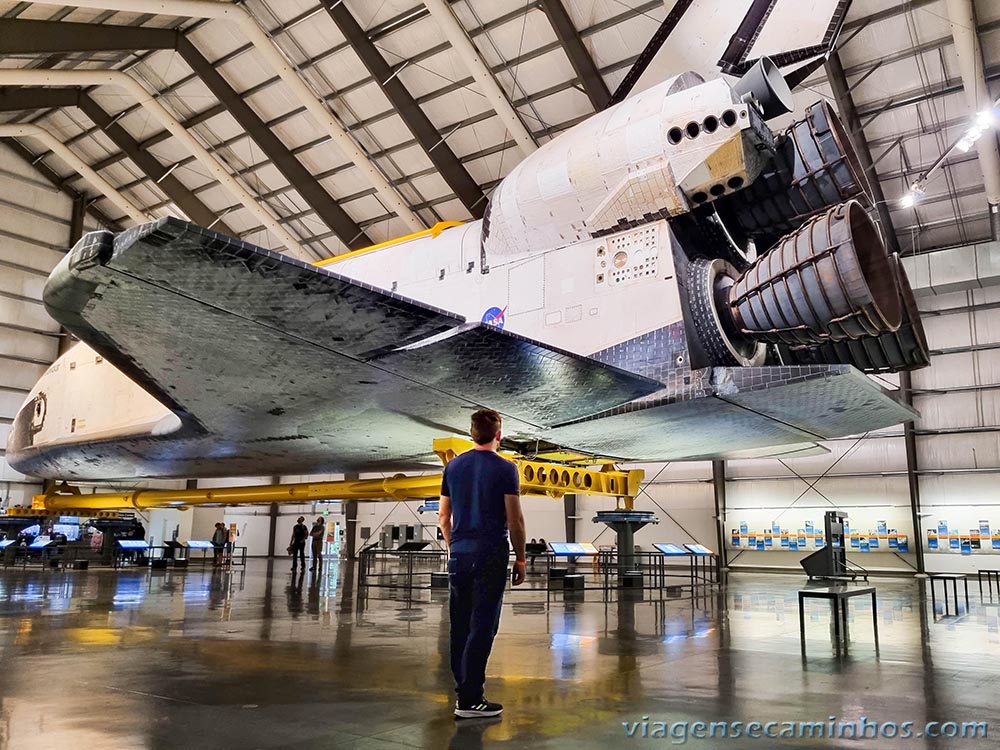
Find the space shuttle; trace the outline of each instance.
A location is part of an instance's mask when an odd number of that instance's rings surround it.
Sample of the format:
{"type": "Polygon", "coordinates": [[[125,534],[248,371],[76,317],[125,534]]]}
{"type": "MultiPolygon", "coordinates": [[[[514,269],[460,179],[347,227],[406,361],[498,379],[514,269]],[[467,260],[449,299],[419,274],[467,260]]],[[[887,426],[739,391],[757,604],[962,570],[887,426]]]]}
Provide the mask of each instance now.
{"type": "MultiPolygon", "coordinates": [[[[868,184],[847,132],[828,103],[819,101],[778,131],[769,125],[792,110],[791,76],[777,64],[820,59],[836,38],[849,4],[830,0],[747,2],[738,32],[722,43],[720,65],[730,78],[693,71],[666,76],[547,142],[513,169],[492,193],[483,220],[440,224],[424,232],[311,264],[173,218],[84,236],[53,271],[43,293],[47,310],[82,342],[61,356],[30,391],[11,428],[6,459],[25,475],[67,480],[421,470],[438,465],[433,438],[466,433],[470,412],[486,406],[502,412],[506,447],[524,456],[571,457],[578,462],[703,460],[810,454],[825,440],[879,429],[913,419],[916,413],[869,375],[926,367],[929,354],[910,287],[898,258],[889,255],[869,212],[868,184]],[[799,46],[772,59],[757,52],[774,40],[777,11],[810,15],[799,46]]],[[[685,40],[711,26],[696,13],[718,13],[720,3],[695,5],[685,40]]]]}

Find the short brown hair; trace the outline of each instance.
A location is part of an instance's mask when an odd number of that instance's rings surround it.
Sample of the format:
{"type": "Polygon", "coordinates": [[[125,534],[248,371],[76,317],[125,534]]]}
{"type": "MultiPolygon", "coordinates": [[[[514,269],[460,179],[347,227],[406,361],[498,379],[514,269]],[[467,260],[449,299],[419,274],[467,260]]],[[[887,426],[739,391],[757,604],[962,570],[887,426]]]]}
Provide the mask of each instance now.
{"type": "Polygon", "coordinates": [[[489,409],[484,409],[476,412],[471,416],[471,423],[470,434],[475,443],[482,445],[489,443],[494,440],[495,436],[501,430],[501,416],[497,411],[489,409]]]}

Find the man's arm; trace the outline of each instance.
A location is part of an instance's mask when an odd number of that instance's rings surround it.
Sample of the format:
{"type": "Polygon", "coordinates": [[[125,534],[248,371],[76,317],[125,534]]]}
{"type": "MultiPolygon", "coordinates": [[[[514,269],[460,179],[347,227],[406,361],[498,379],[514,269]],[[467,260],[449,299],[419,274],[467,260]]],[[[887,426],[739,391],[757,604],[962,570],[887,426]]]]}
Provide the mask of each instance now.
{"type": "Polygon", "coordinates": [[[450,542],[452,523],[451,504],[450,497],[442,495],[439,502],[439,525],[444,539],[446,551],[450,549],[450,542]]]}
{"type": "Polygon", "coordinates": [[[521,505],[520,496],[516,494],[505,494],[504,498],[506,510],[507,525],[515,556],[515,560],[512,578],[512,585],[518,585],[525,581],[525,559],[526,531],[525,522],[521,505]]]}

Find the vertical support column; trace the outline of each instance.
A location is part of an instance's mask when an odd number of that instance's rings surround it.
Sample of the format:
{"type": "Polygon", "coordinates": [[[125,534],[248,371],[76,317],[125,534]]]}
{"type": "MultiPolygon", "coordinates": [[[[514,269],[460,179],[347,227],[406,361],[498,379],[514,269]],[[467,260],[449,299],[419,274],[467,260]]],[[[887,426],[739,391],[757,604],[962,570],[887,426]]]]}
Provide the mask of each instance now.
{"type": "Polygon", "coordinates": [[[635,562],[635,548],[634,539],[635,525],[629,522],[625,522],[612,525],[617,534],[618,579],[620,586],[625,578],[625,574],[636,569],[635,562]]]}
{"type": "MultiPolygon", "coordinates": [[[[345,556],[347,560],[352,561],[357,559],[357,543],[358,529],[357,525],[358,511],[358,500],[347,500],[345,503],[345,556]]],[[[345,472],[344,477],[345,480],[358,480],[360,475],[356,472],[345,472]]]]}
{"type": "Polygon", "coordinates": [[[726,537],[725,528],[726,504],[726,485],[725,460],[712,460],[712,477],[714,493],[714,503],[717,534],[717,547],[721,569],[724,570],[728,569],[728,556],[725,544],[726,537]]]}
{"type": "Polygon", "coordinates": [[[572,543],[576,542],[577,512],[577,496],[574,494],[568,494],[564,496],[565,536],[566,541],[572,543]]]}
{"type": "MultiPolygon", "coordinates": [[[[923,547],[923,533],[920,516],[920,498],[915,428],[913,422],[905,422],[904,427],[904,439],[909,495],[914,538],[913,547],[916,557],[917,577],[926,577],[926,571],[923,547]]],[[[909,371],[902,371],[900,375],[900,394],[904,403],[912,408],[912,388],[911,377],[909,371]]]]}
{"type": "MultiPolygon", "coordinates": [[[[69,242],[68,247],[72,248],[84,234],[84,221],[86,213],[87,203],[86,196],[78,195],[73,200],[70,219],[69,242]]],[[[64,328],[60,327],[61,336],[57,352],[60,357],[71,347],[75,340],[71,333],[64,328]]]]}
{"type": "MultiPolygon", "coordinates": [[[[269,526],[268,549],[267,556],[271,558],[275,557],[276,537],[278,514],[278,503],[271,503],[269,509],[269,526]]],[[[272,476],[272,484],[280,484],[281,480],[281,476],[272,476]]]]}
{"type": "Polygon", "coordinates": [[[272,559],[275,556],[277,522],[279,512],[277,503],[271,503],[269,509],[269,528],[268,551],[267,556],[272,559]]]}
{"type": "Polygon", "coordinates": [[[84,219],[86,211],[86,198],[82,195],[78,195],[73,200],[71,212],[69,244],[72,246],[82,237],[84,226],[84,219]]]}

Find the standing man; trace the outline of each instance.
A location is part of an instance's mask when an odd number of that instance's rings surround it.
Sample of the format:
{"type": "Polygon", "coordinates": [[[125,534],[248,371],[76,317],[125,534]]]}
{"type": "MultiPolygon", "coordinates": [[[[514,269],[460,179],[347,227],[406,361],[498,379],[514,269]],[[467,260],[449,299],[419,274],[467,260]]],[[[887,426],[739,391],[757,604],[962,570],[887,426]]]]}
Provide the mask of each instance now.
{"type": "Polygon", "coordinates": [[[305,569],[305,546],[309,531],[304,522],[304,517],[300,516],[292,530],[289,548],[293,561],[292,566],[292,572],[295,572],[299,561],[301,561],[303,573],[305,569]]]}
{"type": "Polygon", "coordinates": [[[218,521],[215,525],[212,540],[214,556],[213,561],[213,566],[220,566],[223,561],[223,554],[225,545],[228,538],[228,534],[223,524],[218,521]]]}
{"type": "Polygon", "coordinates": [[[449,554],[451,668],[455,678],[457,698],[454,714],[459,718],[499,716],[503,705],[487,701],[484,695],[485,669],[498,628],[507,575],[508,531],[515,555],[511,584],[520,585],[525,579],[525,524],[520,502],[518,470],[515,465],[496,453],[501,437],[501,416],[494,410],[480,410],[472,415],[470,431],[475,447],[451,460],[444,470],[439,510],[440,525],[449,554]]]}
{"type": "Polygon", "coordinates": [[[323,548],[325,533],[325,523],[323,517],[317,518],[310,531],[311,542],[312,564],[309,571],[316,571],[321,569],[323,558],[323,548]]]}

